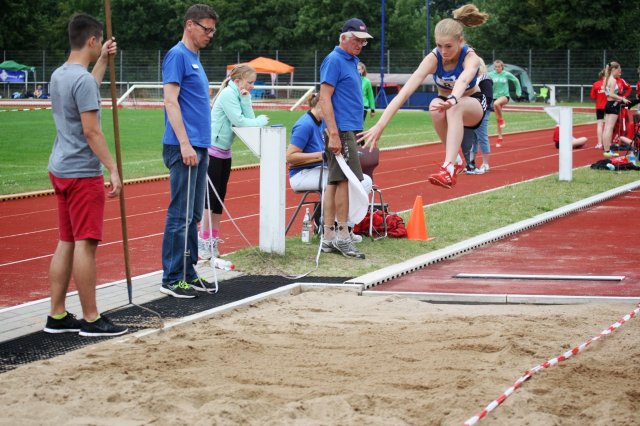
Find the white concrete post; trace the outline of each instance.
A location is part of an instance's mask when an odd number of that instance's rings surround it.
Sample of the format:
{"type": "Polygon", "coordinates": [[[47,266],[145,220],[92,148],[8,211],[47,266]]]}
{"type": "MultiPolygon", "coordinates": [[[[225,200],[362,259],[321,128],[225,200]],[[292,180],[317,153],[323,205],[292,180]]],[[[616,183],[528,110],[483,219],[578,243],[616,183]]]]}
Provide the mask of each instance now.
{"type": "Polygon", "coordinates": [[[549,103],[551,106],[555,106],[556,104],[556,86],[554,85],[548,84],[547,86],[549,89],[549,103]]]}
{"type": "Polygon", "coordinates": [[[255,127],[237,128],[232,128],[236,134],[260,159],[260,190],[259,247],[261,251],[283,255],[285,251],[285,207],[286,169],[286,129],[282,127],[255,127]]]}
{"type": "Polygon", "coordinates": [[[560,127],[559,132],[559,181],[572,181],[572,162],[573,146],[572,123],[572,108],[568,107],[547,107],[545,110],[549,116],[553,118],[560,127]]]}

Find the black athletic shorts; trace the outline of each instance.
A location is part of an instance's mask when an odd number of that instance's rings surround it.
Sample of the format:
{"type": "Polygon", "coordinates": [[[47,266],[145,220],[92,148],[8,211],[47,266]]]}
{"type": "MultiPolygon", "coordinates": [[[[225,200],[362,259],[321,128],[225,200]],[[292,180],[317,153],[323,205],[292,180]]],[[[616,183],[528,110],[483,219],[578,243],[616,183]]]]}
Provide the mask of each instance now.
{"type": "MultiPolygon", "coordinates": [[[[481,124],[488,108],[486,97],[482,92],[476,92],[468,96],[475,99],[479,101],[482,108],[483,114],[479,122],[474,126],[464,126],[466,128],[474,130],[478,128],[481,124]]],[[[447,97],[438,94],[437,98],[447,101],[447,97]]]]}
{"type": "Polygon", "coordinates": [[[596,116],[597,120],[603,120],[605,115],[605,109],[596,109],[596,116]]]}
{"type": "Polygon", "coordinates": [[[620,114],[621,104],[621,102],[617,101],[608,101],[606,105],[604,110],[605,114],[609,114],[618,115],[620,114]]]}

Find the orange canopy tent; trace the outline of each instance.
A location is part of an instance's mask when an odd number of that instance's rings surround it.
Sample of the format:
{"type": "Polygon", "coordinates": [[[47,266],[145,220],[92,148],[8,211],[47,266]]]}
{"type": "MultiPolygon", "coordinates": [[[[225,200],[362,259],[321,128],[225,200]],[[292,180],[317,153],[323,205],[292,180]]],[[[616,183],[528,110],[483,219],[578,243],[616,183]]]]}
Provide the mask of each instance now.
{"type": "MultiPolygon", "coordinates": [[[[264,57],[258,57],[246,63],[256,69],[257,73],[267,73],[271,75],[272,83],[275,83],[276,77],[279,74],[291,73],[290,82],[292,85],[295,67],[276,60],[264,57]]],[[[227,75],[234,68],[237,64],[232,64],[227,66],[227,75]]]]}

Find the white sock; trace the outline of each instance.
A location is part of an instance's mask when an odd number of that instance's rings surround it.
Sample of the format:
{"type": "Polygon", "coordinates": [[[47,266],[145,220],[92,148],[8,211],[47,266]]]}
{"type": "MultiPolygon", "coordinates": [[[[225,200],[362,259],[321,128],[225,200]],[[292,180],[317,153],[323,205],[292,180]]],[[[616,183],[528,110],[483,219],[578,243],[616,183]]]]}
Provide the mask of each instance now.
{"type": "Polygon", "coordinates": [[[454,165],[450,162],[445,162],[444,164],[443,162],[442,168],[447,170],[448,174],[449,173],[452,177],[454,173],[454,165]]]}
{"type": "Polygon", "coordinates": [[[460,165],[463,164],[463,161],[460,155],[461,154],[458,154],[456,160],[456,164],[460,165]]]}
{"type": "Polygon", "coordinates": [[[323,232],[323,239],[326,241],[331,241],[335,239],[335,235],[336,235],[335,231],[335,227],[333,226],[324,225],[323,232]]]}

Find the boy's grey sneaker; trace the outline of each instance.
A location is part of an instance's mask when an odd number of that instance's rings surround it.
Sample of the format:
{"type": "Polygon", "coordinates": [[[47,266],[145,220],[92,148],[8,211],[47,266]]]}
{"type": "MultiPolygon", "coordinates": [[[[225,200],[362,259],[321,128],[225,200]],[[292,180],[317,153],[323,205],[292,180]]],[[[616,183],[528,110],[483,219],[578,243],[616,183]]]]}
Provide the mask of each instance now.
{"type": "Polygon", "coordinates": [[[351,240],[352,239],[341,240],[343,239],[337,239],[333,241],[333,247],[336,249],[346,257],[351,257],[359,259],[365,259],[365,255],[356,248],[351,240]]]}
{"type": "Polygon", "coordinates": [[[218,287],[215,283],[211,283],[202,278],[197,278],[192,280],[190,284],[192,288],[196,291],[214,293],[218,291],[218,287]]]}
{"type": "Polygon", "coordinates": [[[44,331],[48,333],[57,334],[71,332],[79,332],[81,328],[81,321],[77,319],[72,313],[66,312],[67,314],[64,318],[60,319],[55,319],[48,315],[44,331]]]}
{"type": "Polygon", "coordinates": [[[178,298],[194,298],[198,297],[196,290],[188,283],[185,281],[181,280],[173,283],[163,283],[160,289],[160,292],[178,298]]]}
{"type": "Polygon", "coordinates": [[[322,252],[326,253],[330,253],[334,251],[335,251],[332,240],[324,240],[323,238],[322,242],[322,246],[321,248],[322,252]]]}
{"type": "Polygon", "coordinates": [[[128,331],[128,327],[113,324],[106,316],[102,315],[94,322],[89,322],[85,320],[81,320],[81,328],[79,334],[82,336],[94,337],[107,336],[116,336],[124,334],[128,331]]]}

